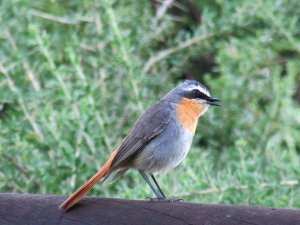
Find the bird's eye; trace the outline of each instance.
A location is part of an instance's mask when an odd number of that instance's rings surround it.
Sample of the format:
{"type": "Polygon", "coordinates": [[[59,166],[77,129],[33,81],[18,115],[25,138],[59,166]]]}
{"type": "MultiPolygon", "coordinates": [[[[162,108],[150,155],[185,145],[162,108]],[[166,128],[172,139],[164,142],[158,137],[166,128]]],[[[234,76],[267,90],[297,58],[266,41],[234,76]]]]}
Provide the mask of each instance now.
{"type": "Polygon", "coordinates": [[[193,89],[192,91],[194,98],[201,99],[205,99],[210,98],[208,96],[199,90],[197,89],[193,89]]]}
{"type": "Polygon", "coordinates": [[[193,89],[192,92],[194,94],[199,94],[201,92],[197,89],[193,89]]]}
{"type": "Polygon", "coordinates": [[[190,99],[204,99],[204,100],[209,98],[209,96],[208,96],[204,93],[198,89],[194,89],[184,92],[184,96],[190,99]]]}

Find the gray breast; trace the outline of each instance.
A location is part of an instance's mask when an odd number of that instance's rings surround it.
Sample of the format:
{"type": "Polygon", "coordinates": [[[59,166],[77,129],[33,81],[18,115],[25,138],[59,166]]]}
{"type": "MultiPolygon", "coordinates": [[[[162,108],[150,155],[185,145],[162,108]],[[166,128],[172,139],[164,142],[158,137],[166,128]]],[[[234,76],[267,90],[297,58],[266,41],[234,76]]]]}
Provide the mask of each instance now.
{"type": "Polygon", "coordinates": [[[164,173],[173,168],[177,166],[186,156],[192,144],[193,136],[183,127],[174,119],[168,126],[160,135],[149,142],[140,152],[134,159],[134,167],[143,171],[153,173],[164,173]]]}

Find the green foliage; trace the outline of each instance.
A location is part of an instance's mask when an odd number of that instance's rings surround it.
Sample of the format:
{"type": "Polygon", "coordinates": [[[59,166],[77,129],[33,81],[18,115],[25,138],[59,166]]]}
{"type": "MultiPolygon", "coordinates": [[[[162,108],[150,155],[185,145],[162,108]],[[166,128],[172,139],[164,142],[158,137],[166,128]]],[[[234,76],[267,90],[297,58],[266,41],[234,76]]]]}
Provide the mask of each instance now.
{"type": "MultiPolygon", "coordinates": [[[[300,2],[296,0],[286,1],[222,1],[190,1],[201,15],[201,21],[192,18],[186,1],[179,2],[180,9],[173,6],[161,17],[155,19],[157,9],[152,1],[92,1],[42,1],[16,0],[0,2],[0,160],[0,191],[7,192],[69,194],[99,169],[111,152],[122,140],[140,114],[155,102],[184,76],[202,81],[210,87],[212,95],[222,99],[224,106],[212,109],[200,120],[193,147],[184,163],[166,176],[161,176],[160,180],[169,196],[195,202],[218,203],[253,204],[280,207],[300,207],[300,108],[294,97],[300,80],[299,53],[300,2]]],[[[153,194],[136,172],[132,171],[113,184],[96,185],[91,192],[101,196],[142,199],[153,194]]]]}

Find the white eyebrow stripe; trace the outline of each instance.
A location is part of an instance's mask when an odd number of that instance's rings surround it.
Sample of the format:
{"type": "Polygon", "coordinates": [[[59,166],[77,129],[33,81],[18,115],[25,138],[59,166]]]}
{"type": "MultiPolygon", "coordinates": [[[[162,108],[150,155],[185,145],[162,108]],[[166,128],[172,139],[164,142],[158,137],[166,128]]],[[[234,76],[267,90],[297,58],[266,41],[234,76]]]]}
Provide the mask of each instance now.
{"type": "Polygon", "coordinates": [[[207,89],[197,85],[194,85],[190,86],[184,89],[184,90],[189,91],[193,91],[191,90],[197,89],[201,92],[209,96],[210,98],[210,94],[207,89]]]}

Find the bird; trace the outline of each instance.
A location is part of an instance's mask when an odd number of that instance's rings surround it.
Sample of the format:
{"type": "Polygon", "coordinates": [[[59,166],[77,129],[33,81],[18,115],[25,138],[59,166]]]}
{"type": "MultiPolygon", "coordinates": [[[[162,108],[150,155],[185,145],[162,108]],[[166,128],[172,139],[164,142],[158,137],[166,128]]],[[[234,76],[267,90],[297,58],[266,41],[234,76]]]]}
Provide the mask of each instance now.
{"type": "Polygon", "coordinates": [[[185,80],[170,91],[155,104],[143,113],[140,117],[134,124],[131,130],[118,147],[111,154],[104,166],[92,177],[66,200],[58,208],[65,212],[73,206],[100,180],[104,182],[110,175],[114,173],[113,181],[118,178],[130,169],[137,169],[157,197],[152,199],[164,201],[173,201],[164,194],[155,177],[156,174],[164,174],[177,166],[183,161],[190,149],[198,122],[198,118],[200,117],[208,110],[209,106],[219,106],[221,100],[211,97],[208,88],[200,82],[193,80],[185,80]]]}

